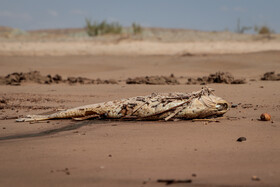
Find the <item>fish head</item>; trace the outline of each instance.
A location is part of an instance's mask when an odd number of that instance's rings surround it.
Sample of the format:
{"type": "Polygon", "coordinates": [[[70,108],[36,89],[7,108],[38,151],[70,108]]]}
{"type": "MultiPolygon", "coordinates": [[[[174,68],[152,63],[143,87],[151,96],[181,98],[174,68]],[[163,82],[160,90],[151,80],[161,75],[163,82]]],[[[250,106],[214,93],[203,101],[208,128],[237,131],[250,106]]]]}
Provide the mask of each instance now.
{"type": "Polygon", "coordinates": [[[210,113],[216,116],[220,116],[224,114],[229,110],[230,106],[230,104],[224,99],[213,94],[209,94],[211,95],[203,96],[201,97],[201,101],[208,109],[210,113]]]}

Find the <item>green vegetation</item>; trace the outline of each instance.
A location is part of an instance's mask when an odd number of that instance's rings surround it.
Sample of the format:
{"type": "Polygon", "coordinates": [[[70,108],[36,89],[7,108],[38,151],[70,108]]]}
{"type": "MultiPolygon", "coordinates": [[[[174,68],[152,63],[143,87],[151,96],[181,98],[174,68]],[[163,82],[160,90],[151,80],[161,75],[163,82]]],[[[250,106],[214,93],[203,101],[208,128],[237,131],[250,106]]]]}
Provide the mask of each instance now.
{"type": "Polygon", "coordinates": [[[117,22],[112,22],[110,23],[105,20],[101,22],[94,21],[93,23],[90,19],[85,19],[86,25],[85,27],[88,35],[91,36],[98,36],[108,34],[112,34],[131,33],[135,35],[141,34],[143,31],[143,29],[141,25],[136,23],[132,23],[130,32],[117,22]]]}
{"type": "Polygon", "coordinates": [[[268,26],[264,26],[258,27],[260,26],[255,26],[254,30],[259,34],[264,35],[269,35],[273,33],[275,32],[270,28],[268,26]]]}
{"type": "Polygon", "coordinates": [[[122,27],[118,22],[113,22],[109,23],[105,20],[101,22],[93,22],[89,19],[86,19],[86,29],[89,36],[95,36],[107,34],[119,34],[121,33],[123,28],[122,27]]]}
{"type": "Polygon", "coordinates": [[[247,26],[241,26],[240,21],[240,19],[237,20],[237,25],[236,32],[242,34],[249,30],[254,29],[254,31],[258,34],[262,35],[269,36],[275,32],[270,28],[269,27],[264,25],[262,26],[257,26],[257,25],[253,27],[247,26]]]}
{"type": "Polygon", "coordinates": [[[132,26],[133,34],[137,35],[135,34],[141,34],[143,30],[141,26],[142,25],[140,25],[136,23],[132,23],[132,26]]]}

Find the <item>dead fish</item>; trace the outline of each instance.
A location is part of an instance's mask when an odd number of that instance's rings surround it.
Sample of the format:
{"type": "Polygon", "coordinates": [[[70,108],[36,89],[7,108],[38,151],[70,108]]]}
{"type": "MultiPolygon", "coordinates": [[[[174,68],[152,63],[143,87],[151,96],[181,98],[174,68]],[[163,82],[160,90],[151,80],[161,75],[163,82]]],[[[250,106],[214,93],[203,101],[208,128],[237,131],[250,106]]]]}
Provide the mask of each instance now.
{"type": "Polygon", "coordinates": [[[92,118],[105,119],[120,119],[143,120],[158,120],[183,119],[190,119],[214,117],[221,116],[229,110],[230,104],[222,98],[215,96],[212,89],[205,87],[198,91],[190,93],[163,93],[161,94],[153,93],[147,96],[140,96],[124,99],[100,103],[83,106],[61,111],[48,115],[29,115],[24,118],[20,118],[15,121],[19,122],[38,121],[44,120],[67,118],[72,118],[76,120],[83,120],[92,118]]]}

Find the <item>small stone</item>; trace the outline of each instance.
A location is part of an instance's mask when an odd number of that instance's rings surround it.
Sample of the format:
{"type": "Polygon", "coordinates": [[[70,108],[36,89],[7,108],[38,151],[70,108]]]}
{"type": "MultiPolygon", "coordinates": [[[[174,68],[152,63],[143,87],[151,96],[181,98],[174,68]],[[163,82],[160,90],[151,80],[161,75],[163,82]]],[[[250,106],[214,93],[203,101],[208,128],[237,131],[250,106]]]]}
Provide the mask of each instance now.
{"type": "Polygon", "coordinates": [[[192,175],[192,177],[196,177],[197,176],[194,172],[192,175]]]}
{"type": "Polygon", "coordinates": [[[236,104],[233,104],[232,103],[231,108],[235,108],[239,105],[236,104]]]}
{"type": "Polygon", "coordinates": [[[267,113],[262,113],[260,117],[261,121],[270,121],[271,120],[271,116],[267,113]]]}
{"type": "Polygon", "coordinates": [[[242,142],[247,140],[246,137],[240,137],[235,141],[242,142]]]}
{"type": "Polygon", "coordinates": [[[252,179],[254,181],[260,181],[260,178],[256,176],[252,176],[251,180],[252,179]]]}
{"type": "Polygon", "coordinates": [[[110,155],[109,153],[108,157],[112,157],[111,153],[110,155]]]}

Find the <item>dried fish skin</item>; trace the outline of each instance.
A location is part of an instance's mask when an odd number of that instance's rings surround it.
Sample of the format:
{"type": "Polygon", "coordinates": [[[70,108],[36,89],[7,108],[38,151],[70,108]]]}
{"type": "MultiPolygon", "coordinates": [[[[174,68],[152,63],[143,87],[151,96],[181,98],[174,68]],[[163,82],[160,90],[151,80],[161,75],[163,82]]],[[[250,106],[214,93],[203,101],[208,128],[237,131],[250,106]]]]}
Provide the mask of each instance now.
{"type": "Polygon", "coordinates": [[[190,93],[171,93],[159,94],[153,93],[147,96],[139,96],[130,98],[83,106],[62,111],[48,115],[29,115],[25,118],[20,118],[15,121],[19,122],[26,121],[38,121],[51,119],[72,118],[79,120],[92,118],[107,119],[124,119],[147,120],[168,120],[176,118],[188,119],[203,118],[222,115],[228,111],[230,106],[226,100],[214,95],[213,90],[206,87],[199,91],[190,93]]]}

